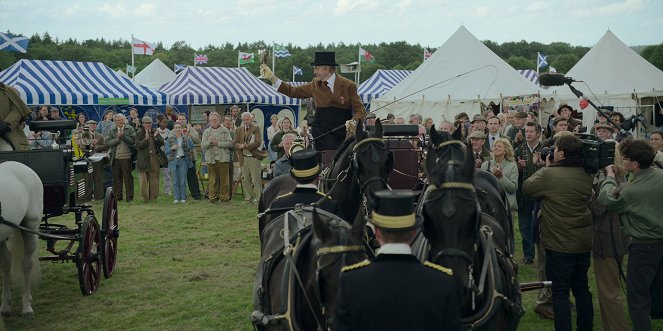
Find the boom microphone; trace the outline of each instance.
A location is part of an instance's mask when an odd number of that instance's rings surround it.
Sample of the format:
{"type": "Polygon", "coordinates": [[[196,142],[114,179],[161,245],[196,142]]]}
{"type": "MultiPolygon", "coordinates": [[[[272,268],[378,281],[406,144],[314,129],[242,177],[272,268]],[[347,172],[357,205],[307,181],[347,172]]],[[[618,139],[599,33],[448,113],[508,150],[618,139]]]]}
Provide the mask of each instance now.
{"type": "Polygon", "coordinates": [[[566,77],[562,74],[558,73],[543,73],[538,76],[539,84],[543,86],[561,86],[565,84],[568,84],[572,82],[578,82],[570,77],[566,77]]]}

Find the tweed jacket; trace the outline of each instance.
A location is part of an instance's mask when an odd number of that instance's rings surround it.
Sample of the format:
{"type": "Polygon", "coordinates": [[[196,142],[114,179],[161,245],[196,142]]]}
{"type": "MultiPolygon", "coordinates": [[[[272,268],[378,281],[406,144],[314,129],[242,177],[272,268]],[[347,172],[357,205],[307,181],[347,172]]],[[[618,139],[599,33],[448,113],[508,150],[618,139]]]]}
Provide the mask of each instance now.
{"type": "MultiPolygon", "coordinates": [[[[524,208],[526,203],[532,202],[530,201],[532,200],[522,195],[522,189],[523,183],[539,169],[542,167],[538,166],[534,163],[533,155],[535,154],[530,151],[527,143],[523,143],[514,148],[515,160],[517,166],[519,160],[526,160],[526,166],[522,169],[519,168],[518,187],[516,194],[518,208],[524,208]]],[[[533,152],[541,152],[542,146],[541,142],[534,148],[533,152]]]]}
{"type": "Polygon", "coordinates": [[[13,145],[16,150],[30,150],[28,139],[23,131],[22,122],[23,124],[31,112],[27,106],[21,99],[19,93],[15,88],[6,85],[0,82],[0,121],[5,122],[12,129],[7,133],[5,137],[13,145]]]}
{"type": "Polygon", "coordinates": [[[214,164],[217,160],[220,162],[231,162],[230,148],[234,146],[233,138],[229,130],[222,125],[215,129],[210,126],[203,131],[201,143],[201,147],[205,156],[205,159],[208,164],[214,164]],[[213,137],[217,139],[218,143],[217,145],[212,145],[209,139],[213,137]]]}
{"type": "Polygon", "coordinates": [[[278,92],[294,98],[312,98],[317,108],[324,108],[333,107],[341,109],[350,110],[354,112],[360,112],[364,118],[366,111],[357,92],[357,87],[354,82],[336,73],[333,93],[319,78],[314,78],[310,83],[296,87],[286,83],[282,82],[278,88],[278,92]]]}
{"type": "MultiPolygon", "coordinates": [[[[149,142],[145,137],[146,130],[142,128],[136,133],[136,142],[137,154],[136,167],[137,171],[144,172],[149,172],[150,169],[149,142]]],[[[156,156],[159,152],[161,146],[164,146],[164,141],[160,134],[157,134],[155,138],[153,135],[157,131],[153,129],[150,133],[153,137],[156,149],[156,156]]]]}
{"type": "Polygon", "coordinates": [[[109,148],[108,147],[102,134],[98,132],[94,132],[93,136],[96,141],[97,141],[95,146],[94,147],[94,152],[99,153],[107,152],[109,148]]]}
{"type": "Polygon", "coordinates": [[[243,165],[244,159],[243,150],[239,148],[239,144],[246,144],[246,147],[254,157],[260,156],[259,147],[263,144],[262,132],[259,126],[252,123],[249,126],[248,130],[245,130],[245,126],[243,124],[235,129],[235,139],[234,143],[237,157],[241,167],[243,165]]]}
{"type": "MultiPolygon", "coordinates": [[[[106,136],[106,143],[110,150],[109,155],[109,159],[111,165],[114,160],[117,147],[120,143],[120,139],[119,140],[117,136],[118,128],[114,127],[109,130],[106,136]]],[[[133,153],[135,150],[135,137],[136,131],[130,126],[125,124],[124,129],[125,135],[121,139],[123,141],[128,144],[133,153]]]]}

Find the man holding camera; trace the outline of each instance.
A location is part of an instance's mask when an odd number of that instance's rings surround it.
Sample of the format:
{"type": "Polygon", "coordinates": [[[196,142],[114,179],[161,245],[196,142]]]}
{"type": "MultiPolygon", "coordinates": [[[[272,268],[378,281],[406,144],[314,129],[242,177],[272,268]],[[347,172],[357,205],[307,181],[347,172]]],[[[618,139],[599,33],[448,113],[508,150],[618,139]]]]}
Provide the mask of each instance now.
{"type": "MultiPolygon", "coordinates": [[[[633,174],[633,179],[623,187],[618,187],[612,164],[605,168],[607,178],[602,185],[598,199],[598,203],[602,204],[610,211],[621,214],[622,224],[625,234],[632,237],[632,242],[629,248],[629,261],[627,269],[627,300],[629,312],[635,331],[651,330],[650,312],[652,300],[650,288],[653,284],[663,284],[663,219],[660,215],[663,198],[661,191],[663,184],[663,171],[651,167],[655,152],[651,146],[645,141],[627,139],[622,142],[619,148],[622,158],[623,169],[633,174]]],[[[663,294],[659,285],[658,292],[653,294],[663,299],[663,294]]]]}
{"type": "Polygon", "coordinates": [[[555,141],[554,163],[549,156],[546,162],[547,166],[539,170],[523,183],[523,194],[532,199],[541,199],[542,218],[540,228],[541,242],[545,250],[547,279],[552,281],[552,291],[555,326],[555,330],[571,330],[571,309],[569,301],[569,290],[572,290],[576,300],[577,314],[577,330],[593,330],[593,307],[587,274],[590,264],[592,225],[592,217],[587,205],[592,193],[593,177],[583,169],[583,146],[581,141],[573,136],[563,136],[555,141]]]}

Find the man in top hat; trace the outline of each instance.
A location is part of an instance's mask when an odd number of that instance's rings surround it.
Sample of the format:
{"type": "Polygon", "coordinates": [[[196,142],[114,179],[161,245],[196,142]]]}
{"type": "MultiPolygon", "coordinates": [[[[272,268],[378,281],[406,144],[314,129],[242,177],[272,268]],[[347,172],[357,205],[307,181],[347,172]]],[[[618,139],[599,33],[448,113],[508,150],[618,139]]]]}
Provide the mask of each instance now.
{"type": "Polygon", "coordinates": [[[152,128],[152,119],[149,115],[142,118],[142,125],[135,135],[135,144],[137,151],[136,169],[138,173],[142,197],[144,202],[156,201],[159,191],[159,182],[160,166],[159,157],[160,147],[164,145],[164,141],[158,131],[152,128]]]}
{"type": "Polygon", "coordinates": [[[277,78],[266,64],[261,64],[261,76],[270,80],[277,88],[279,92],[294,98],[312,98],[317,108],[315,119],[312,125],[312,135],[315,140],[315,149],[319,151],[330,150],[336,150],[346,138],[346,130],[343,124],[351,118],[355,120],[364,118],[366,111],[357,92],[357,87],[355,83],[348,79],[336,74],[336,67],[335,52],[327,51],[315,51],[315,60],[312,64],[315,77],[310,83],[296,87],[289,84],[282,84],[281,80],[277,78]]]}
{"type": "Polygon", "coordinates": [[[527,113],[523,112],[517,112],[513,114],[514,120],[514,125],[507,130],[506,135],[509,139],[513,145],[514,149],[526,140],[524,139],[525,135],[525,126],[527,122],[527,113]]]}
{"type": "Polygon", "coordinates": [[[314,150],[302,150],[293,153],[290,157],[290,161],[291,165],[290,174],[297,182],[296,188],[293,192],[280,196],[270,205],[270,209],[285,209],[280,212],[270,213],[273,219],[284,213],[286,208],[292,208],[298,204],[309,205],[317,202],[322,199],[322,202],[317,206],[322,209],[336,214],[339,210],[336,202],[328,197],[325,198],[325,194],[318,191],[317,184],[321,167],[317,159],[317,152],[314,150]]]}
{"type": "Polygon", "coordinates": [[[383,190],[375,193],[375,205],[368,220],[374,225],[376,239],[381,245],[376,258],[371,262],[365,261],[343,268],[337,298],[333,330],[339,331],[356,330],[461,330],[460,307],[457,288],[450,269],[428,262],[422,263],[412,254],[410,243],[416,234],[416,230],[421,222],[415,215],[414,206],[414,193],[402,190],[398,191],[383,190]]]}
{"type": "Polygon", "coordinates": [[[30,150],[28,139],[23,131],[23,126],[27,118],[30,114],[30,110],[20,97],[19,92],[14,88],[6,85],[0,82],[0,138],[4,139],[15,150],[30,150]]]}

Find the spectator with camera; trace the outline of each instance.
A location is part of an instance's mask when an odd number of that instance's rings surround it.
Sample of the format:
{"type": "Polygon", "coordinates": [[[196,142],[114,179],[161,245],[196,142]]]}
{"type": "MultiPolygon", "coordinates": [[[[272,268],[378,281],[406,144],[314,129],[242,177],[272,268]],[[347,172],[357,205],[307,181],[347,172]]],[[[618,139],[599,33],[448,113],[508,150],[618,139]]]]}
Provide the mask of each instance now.
{"type": "MultiPolygon", "coordinates": [[[[622,227],[626,235],[631,236],[632,242],[629,248],[629,261],[627,269],[627,298],[628,308],[634,331],[651,330],[650,312],[652,300],[650,288],[653,284],[663,284],[663,219],[660,214],[663,197],[660,190],[663,185],[663,171],[651,167],[655,152],[653,148],[646,141],[629,139],[622,142],[619,148],[622,158],[622,165],[624,169],[633,175],[633,179],[623,187],[618,187],[613,164],[605,167],[606,179],[601,187],[598,199],[598,203],[605,206],[610,211],[621,214],[622,227]]],[[[658,286],[655,295],[659,298],[663,297],[662,288],[658,286]]]]}
{"type": "Polygon", "coordinates": [[[571,309],[569,301],[569,290],[573,291],[577,309],[577,330],[593,330],[593,311],[592,296],[589,290],[588,273],[590,262],[592,219],[588,206],[592,191],[592,177],[583,168],[583,146],[581,141],[573,136],[562,136],[555,141],[554,161],[549,157],[546,162],[547,166],[539,170],[525,181],[522,188],[523,195],[531,199],[541,199],[541,210],[542,218],[540,228],[541,244],[545,248],[546,262],[545,266],[547,279],[552,281],[552,297],[556,330],[571,330],[571,309]]]}

